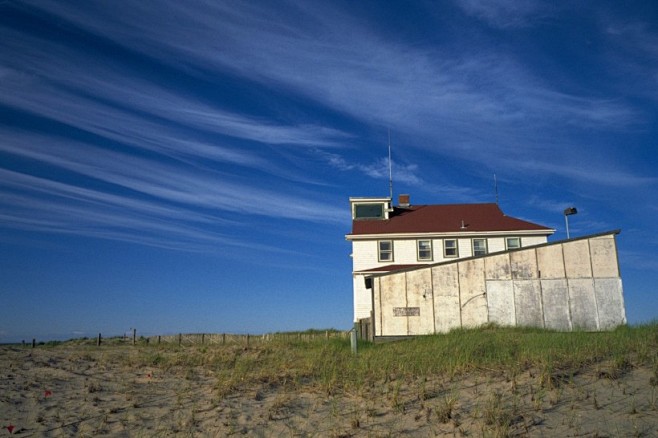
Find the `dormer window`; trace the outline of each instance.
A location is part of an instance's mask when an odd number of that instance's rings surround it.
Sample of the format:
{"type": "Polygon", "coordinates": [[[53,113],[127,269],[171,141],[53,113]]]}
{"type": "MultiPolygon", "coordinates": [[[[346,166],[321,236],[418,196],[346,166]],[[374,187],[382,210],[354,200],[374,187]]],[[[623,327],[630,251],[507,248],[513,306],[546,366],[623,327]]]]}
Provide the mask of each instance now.
{"type": "Polygon", "coordinates": [[[364,204],[354,204],[354,219],[384,219],[384,204],[375,204],[368,203],[364,204]]]}
{"type": "Polygon", "coordinates": [[[389,198],[350,198],[351,207],[353,220],[385,220],[389,219],[390,206],[391,202],[389,198]]]}

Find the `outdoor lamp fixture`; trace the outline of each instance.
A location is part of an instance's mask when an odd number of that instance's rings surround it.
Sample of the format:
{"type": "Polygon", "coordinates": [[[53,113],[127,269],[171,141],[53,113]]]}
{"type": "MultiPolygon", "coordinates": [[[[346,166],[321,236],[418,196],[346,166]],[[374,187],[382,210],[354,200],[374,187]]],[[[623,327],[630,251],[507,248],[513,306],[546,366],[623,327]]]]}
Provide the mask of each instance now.
{"type": "Polygon", "coordinates": [[[569,239],[570,238],[569,231],[568,216],[571,215],[577,214],[577,209],[574,207],[570,207],[564,210],[564,211],[567,239],[569,239]]]}

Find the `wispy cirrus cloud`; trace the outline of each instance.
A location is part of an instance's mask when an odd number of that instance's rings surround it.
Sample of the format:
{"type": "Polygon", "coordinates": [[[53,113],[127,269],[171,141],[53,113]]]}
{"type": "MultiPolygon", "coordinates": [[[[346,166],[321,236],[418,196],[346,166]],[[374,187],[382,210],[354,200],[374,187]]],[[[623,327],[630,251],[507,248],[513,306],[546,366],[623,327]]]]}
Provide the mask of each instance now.
{"type": "Polygon", "coordinates": [[[0,151],[20,157],[29,158],[54,167],[160,199],[164,201],[201,207],[238,212],[253,212],[253,205],[259,205],[256,214],[294,219],[327,222],[341,222],[340,216],[332,206],[306,200],[302,202],[293,196],[260,188],[256,186],[241,185],[224,178],[217,172],[186,168],[152,160],[128,155],[120,152],[70,142],[60,143],[52,139],[27,146],[32,137],[25,137],[22,143],[15,138],[0,143],[0,151]],[[283,211],[279,208],[282,204],[288,207],[283,211]]]}
{"type": "Polygon", "coordinates": [[[628,93],[643,99],[650,98],[655,102],[658,98],[658,73],[658,35],[652,22],[645,17],[638,17],[632,20],[626,19],[621,21],[616,15],[603,15],[600,25],[606,38],[606,66],[619,80],[616,84],[621,93],[628,93]]]}
{"type": "MultiPolygon", "coordinates": [[[[248,212],[251,204],[264,206],[260,211],[313,222],[338,223],[342,220],[330,202],[322,203],[314,190],[282,184],[280,180],[312,182],[314,173],[301,170],[308,153],[342,147],[355,138],[353,133],[319,122],[323,116],[305,114],[307,106],[375,130],[388,125],[407,139],[407,146],[431,157],[442,156],[530,176],[553,176],[605,186],[614,184],[629,187],[656,183],[655,178],[635,174],[612,158],[583,166],[578,162],[558,163],[556,159],[577,147],[582,158],[598,147],[595,143],[579,145],[562,132],[623,132],[643,122],[643,114],[622,98],[568,90],[530,69],[520,58],[482,41],[472,46],[410,44],[394,38],[361,16],[327,3],[264,2],[183,4],[167,2],[157,5],[120,2],[109,9],[91,1],[80,4],[46,1],[16,6],[46,18],[71,33],[86,36],[73,45],[66,35],[36,36],[10,25],[0,26],[4,44],[0,103],[100,138],[88,144],[78,138],[60,139],[65,145],[18,128],[3,129],[4,152],[174,205],[207,209],[214,214],[248,212]],[[189,83],[214,77],[239,79],[245,89],[252,86],[275,96],[251,105],[224,106],[220,95],[211,100],[204,95],[211,87],[197,89],[189,83]],[[290,101],[303,102],[292,111],[284,104],[261,111],[257,105],[283,95],[290,101]],[[172,78],[154,80],[156,68],[167,68],[169,76],[184,76],[187,86],[172,78]],[[266,184],[249,182],[253,171],[270,175],[266,184]],[[276,154],[283,149],[295,151],[287,163],[276,154]],[[106,141],[120,146],[120,151],[108,151],[106,141]],[[96,45],[112,49],[95,54],[96,45]]],[[[501,28],[520,27],[547,12],[535,1],[516,6],[506,1],[491,3],[468,1],[459,4],[470,14],[501,28]]],[[[411,186],[443,191],[467,201],[473,191],[422,177],[425,165],[394,161],[394,180],[411,186]]],[[[370,163],[351,161],[332,151],[324,155],[325,162],[334,168],[382,180],[389,176],[384,158],[370,163]]]]}
{"type": "Polygon", "coordinates": [[[288,124],[226,110],[188,89],[169,88],[166,84],[156,82],[121,59],[104,54],[89,53],[90,49],[64,43],[55,39],[41,38],[5,27],[2,31],[6,56],[2,70],[3,80],[0,84],[0,103],[88,132],[135,147],[179,157],[195,157],[273,171],[281,175],[287,174],[259,155],[257,149],[245,150],[243,142],[237,147],[233,140],[253,142],[270,145],[311,147],[339,146],[349,135],[332,127],[307,123],[288,124]],[[90,62],[92,55],[96,62],[90,62]]]}
{"type": "Polygon", "coordinates": [[[529,172],[539,172],[543,174],[553,174],[568,178],[577,181],[586,182],[603,186],[610,186],[627,188],[640,187],[658,184],[658,177],[637,175],[632,171],[611,167],[606,169],[602,168],[594,170],[592,168],[584,167],[579,163],[553,163],[527,160],[519,165],[529,172]]]}
{"type": "MultiPolygon", "coordinates": [[[[623,131],[643,122],[643,115],[622,99],[603,97],[585,92],[576,95],[537,75],[520,60],[494,46],[477,46],[457,52],[450,46],[410,46],[387,38],[381,30],[338,8],[326,4],[262,3],[183,5],[167,3],[158,8],[137,4],[119,4],[100,19],[92,4],[75,5],[41,2],[36,6],[96,36],[174,68],[181,68],[181,59],[188,70],[240,76],[262,86],[316,102],[333,111],[345,114],[364,124],[393,127],[411,146],[433,155],[448,156],[503,168],[509,161],[501,158],[514,155],[513,170],[529,172],[546,171],[548,175],[561,175],[598,184],[607,180],[591,176],[612,169],[623,180],[623,169],[615,169],[616,160],[601,164],[601,172],[565,172],[556,166],[534,166],[536,160],[552,162],[555,156],[575,148],[596,150],[599,145],[575,144],[570,139],[555,142],[556,132],[623,131]]],[[[149,111],[192,128],[274,145],[340,146],[352,138],[339,130],[308,123],[286,126],[222,111],[198,102],[193,103],[136,79],[127,84],[108,82],[100,71],[98,82],[84,87],[100,91],[102,98],[131,103],[138,111],[149,111]]],[[[550,12],[539,2],[526,2],[522,5],[507,1],[492,2],[467,1],[458,3],[464,10],[500,27],[518,26],[550,12]]],[[[197,142],[196,147],[224,159],[270,170],[284,176],[287,172],[255,154],[197,142]]],[[[159,138],[146,144],[174,144],[175,154],[187,149],[183,139],[178,147],[175,135],[169,143],[159,138]]],[[[414,183],[414,174],[401,169],[400,176],[414,183]]]]}
{"type": "Polygon", "coordinates": [[[538,0],[529,0],[520,2],[513,0],[456,0],[456,4],[467,14],[482,20],[493,27],[500,28],[512,28],[529,26],[535,20],[539,18],[544,17],[550,13],[546,3],[538,0]]]}
{"type": "MultiPolygon", "coordinates": [[[[348,135],[330,127],[308,124],[293,126],[280,124],[234,113],[203,103],[199,98],[177,94],[153,83],[132,75],[118,65],[115,69],[86,68],[87,57],[74,53],[63,54],[55,46],[46,48],[26,70],[40,70],[39,74],[35,75],[7,68],[1,87],[2,93],[1,102],[14,107],[116,140],[128,141],[138,131],[143,136],[150,135],[157,138],[137,138],[133,144],[158,145],[164,150],[170,142],[183,141],[182,137],[190,137],[191,130],[207,134],[218,134],[239,139],[269,144],[318,147],[339,145],[348,135]],[[68,61],[57,61],[61,55],[68,61]],[[163,118],[170,123],[162,123],[163,118]],[[165,136],[171,140],[163,141],[165,136]]],[[[263,164],[255,157],[238,149],[216,144],[210,146],[197,139],[198,145],[191,141],[184,142],[184,147],[174,146],[170,148],[197,154],[205,158],[231,161],[237,164],[263,164]]],[[[19,58],[21,52],[41,43],[26,41],[14,51],[19,58]]]]}
{"type": "Polygon", "coordinates": [[[637,21],[628,21],[620,22],[613,18],[609,18],[604,25],[607,36],[612,40],[619,44],[623,44],[626,49],[633,54],[638,54],[653,61],[658,60],[658,35],[650,28],[654,24],[640,21],[639,17],[637,21]]]}
{"type": "Polygon", "coordinates": [[[391,173],[395,175],[395,179],[413,186],[419,186],[427,183],[418,176],[418,166],[415,164],[404,164],[398,163],[392,160],[390,166],[387,158],[381,157],[370,163],[349,163],[343,156],[333,153],[326,152],[322,153],[317,151],[326,161],[331,166],[342,171],[351,171],[358,172],[373,179],[388,179],[391,173]]]}
{"type": "Polygon", "coordinates": [[[303,194],[285,193],[235,182],[216,172],[183,167],[82,144],[28,136],[21,138],[0,136],[0,152],[6,156],[36,162],[51,169],[47,178],[0,168],[0,222],[4,227],[32,231],[72,234],[141,244],[185,251],[214,251],[219,247],[230,246],[255,248],[276,253],[282,249],[249,240],[248,225],[240,217],[245,214],[278,220],[294,220],[321,223],[344,223],[345,219],[332,205],[305,198],[303,194]],[[243,237],[234,237],[237,230],[243,237]],[[76,183],[67,183],[73,177],[76,183]]]}
{"type": "Polygon", "coordinates": [[[546,212],[555,213],[561,213],[567,208],[574,205],[573,200],[567,199],[561,201],[544,197],[540,197],[536,195],[533,195],[526,200],[525,203],[530,206],[541,210],[546,212]]]}
{"type": "Polygon", "coordinates": [[[445,198],[463,202],[479,200],[480,194],[475,190],[465,187],[450,184],[444,181],[428,181],[421,176],[422,172],[419,165],[412,163],[400,163],[392,159],[389,167],[388,158],[380,157],[369,163],[350,162],[340,154],[319,150],[315,152],[330,166],[340,171],[363,175],[382,182],[388,181],[391,175],[395,185],[401,184],[406,187],[420,189],[428,192],[441,193],[445,198]]]}
{"type": "MultiPolygon", "coordinates": [[[[117,50],[97,52],[83,40],[66,41],[64,34],[40,35],[0,22],[0,34],[3,40],[0,91],[0,103],[11,111],[18,110],[36,119],[34,123],[18,122],[0,127],[0,153],[14,161],[33,163],[20,173],[0,167],[4,180],[0,183],[2,224],[11,228],[83,235],[186,250],[208,249],[221,245],[244,246],[272,250],[276,248],[232,236],[235,231],[248,226],[239,216],[246,214],[277,220],[295,220],[329,224],[344,223],[345,219],[328,201],[318,201],[317,193],[284,181],[312,181],[312,176],[287,167],[267,149],[275,146],[296,149],[340,146],[349,135],[333,127],[306,121],[280,122],[275,118],[225,109],[217,99],[206,99],[198,89],[165,81],[118,56],[117,50]],[[276,184],[266,187],[259,180],[244,176],[254,172],[268,173],[276,184]],[[52,136],[53,122],[59,126],[52,136]]],[[[63,30],[77,32],[83,29],[72,22],[60,23],[63,30]]],[[[17,6],[42,15],[45,10],[25,4],[17,6]]],[[[112,35],[96,35],[106,46],[112,35]]],[[[177,65],[173,70],[185,76],[186,68],[177,65]]],[[[62,20],[57,12],[53,12],[53,21],[62,20]]]]}
{"type": "Polygon", "coordinates": [[[440,120],[452,130],[470,127],[475,122],[533,121],[543,125],[548,120],[584,122],[601,126],[611,123],[617,126],[632,122],[634,111],[622,103],[564,93],[537,79],[517,61],[491,48],[486,48],[490,55],[482,55],[482,48],[457,54],[449,47],[414,48],[388,41],[374,29],[357,22],[357,18],[338,9],[319,4],[307,5],[252,3],[230,6],[215,4],[197,8],[169,4],[157,11],[145,6],[122,5],[109,17],[101,21],[85,7],[57,8],[57,12],[79,26],[123,44],[130,40],[135,49],[171,64],[182,57],[220,71],[230,70],[253,80],[277,84],[365,120],[408,126],[407,130],[432,129],[425,122],[440,120]],[[297,18],[294,26],[285,18],[287,14],[297,18]],[[146,22],[142,18],[144,13],[154,20],[146,22]],[[181,16],[180,20],[170,21],[173,16],[181,16]]]}

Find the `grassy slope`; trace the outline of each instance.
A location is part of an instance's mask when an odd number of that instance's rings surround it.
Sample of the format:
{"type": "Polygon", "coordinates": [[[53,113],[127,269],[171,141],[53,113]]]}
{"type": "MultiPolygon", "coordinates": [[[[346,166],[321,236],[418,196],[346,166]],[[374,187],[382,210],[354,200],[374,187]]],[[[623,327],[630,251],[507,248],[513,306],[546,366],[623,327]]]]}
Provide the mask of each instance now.
{"type": "Polygon", "coordinates": [[[444,335],[425,336],[398,342],[375,345],[360,342],[358,355],[352,355],[349,340],[319,338],[311,341],[277,340],[253,343],[248,347],[242,344],[181,346],[174,345],[128,346],[107,351],[106,360],[120,360],[132,366],[181,367],[203,367],[217,374],[217,389],[220,396],[251,386],[267,384],[274,386],[285,385],[314,387],[327,393],[359,391],[359,389],[395,380],[414,380],[430,377],[453,378],[479,371],[502,373],[513,376],[527,370],[533,370],[544,377],[547,385],[558,376],[570,376],[585,368],[605,364],[605,372],[612,378],[633,366],[648,366],[654,368],[658,381],[658,322],[634,327],[621,327],[611,332],[555,332],[537,329],[488,327],[454,331],[444,335]],[[115,353],[121,357],[109,357],[115,353]]]}

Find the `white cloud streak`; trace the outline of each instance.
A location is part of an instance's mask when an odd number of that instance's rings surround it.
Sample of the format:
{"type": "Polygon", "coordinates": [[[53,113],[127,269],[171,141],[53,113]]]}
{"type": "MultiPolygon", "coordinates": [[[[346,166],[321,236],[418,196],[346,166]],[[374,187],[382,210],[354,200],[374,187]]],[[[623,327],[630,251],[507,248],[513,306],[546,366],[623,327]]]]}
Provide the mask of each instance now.
{"type": "MultiPolygon", "coordinates": [[[[88,142],[57,135],[53,137],[6,126],[0,128],[0,151],[7,156],[38,163],[38,168],[50,167],[56,176],[41,177],[0,168],[6,178],[0,185],[3,225],[16,228],[69,233],[189,250],[212,247],[219,243],[240,246],[247,242],[228,237],[234,229],[247,226],[234,220],[242,213],[278,220],[298,220],[319,223],[343,223],[344,219],[332,205],[315,200],[317,194],[296,188],[284,190],[263,187],[256,181],[250,184],[237,175],[258,171],[286,180],[311,180],[308,175],[296,175],[266,152],[268,147],[314,148],[338,146],[350,136],[334,128],[307,122],[279,123],[275,120],[234,112],[184,90],[171,89],[136,71],[122,60],[102,52],[92,55],[84,47],[34,35],[0,25],[4,47],[0,70],[0,104],[51,121],[97,136],[105,143],[114,141],[119,147],[115,151],[88,142]],[[94,191],[80,185],[99,184],[106,186],[94,191]],[[77,180],[73,185],[55,180],[77,180]]],[[[251,248],[275,248],[248,242],[251,248]]]]}
{"type": "Polygon", "coordinates": [[[558,175],[575,180],[586,181],[602,186],[608,186],[630,188],[650,185],[654,185],[658,183],[658,177],[647,177],[635,175],[630,171],[625,171],[613,168],[603,168],[593,169],[584,167],[580,165],[541,162],[537,161],[528,161],[517,164],[530,173],[535,172],[540,174],[549,173],[558,175]]]}
{"type": "Polygon", "coordinates": [[[593,98],[567,95],[536,80],[512,59],[494,51],[489,55],[468,51],[456,56],[451,49],[438,47],[432,50],[415,49],[387,42],[354,18],[322,5],[301,7],[254,3],[234,5],[208,4],[196,9],[183,4],[169,3],[156,11],[149,5],[121,3],[110,16],[99,17],[94,10],[76,5],[65,9],[58,3],[51,9],[82,27],[135,48],[168,63],[176,64],[176,60],[189,58],[199,65],[212,65],[221,72],[227,68],[243,76],[269,83],[274,82],[361,118],[369,116],[378,122],[415,123],[415,127],[429,120],[472,126],[473,122],[488,120],[492,122],[526,119],[582,122],[599,126],[612,123],[616,126],[630,122],[635,113],[623,104],[593,98]],[[288,14],[301,18],[294,27],[288,27],[282,17],[288,14]],[[173,16],[182,17],[174,22],[170,21],[173,16]]]}
{"type": "Polygon", "coordinates": [[[517,0],[456,0],[457,5],[461,8],[468,14],[484,21],[493,27],[500,28],[512,28],[529,26],[532,21],[545,16],[549,13],[546,3],[535,0],[515,1],[517,0]]]}
{"type": "Polygon", "coordinates": [[[37,160],[64,170],[108,183],[169,202],[239,212],[249,212],[264,216],[325,222],[340,222],[339,216],[331,206],[300,199],[252,186],[240,185],[223,180],[220,175],[208,172],[171,166],[167,164],[90,146],[71,143],[62,144],[50,139],[32,143],[33,137],[25,137],[21,143],[16,136],[0,144],[0,151],[18,156],[37,160]],[[255,204],[260,207],[253,213],[255,204]],[[282,212],[280,206],[287,206],[282,212]]]}
{"type": "MultiPolygon", "coordinates": [[[[571,93],[532,73],[520,60],[493,47],[479,46],[459,51],[450,45],[410,46],[380,33],[369,23],[325,3],[212,2],[174,3],[117,2],[110,7],[100,2],[73,3],[41,1],[27,7],[49,14],[60,26],[86,30],[105,43],[159,62],[190,78],[213,74],[237,77],[251,84],[307,102],[371,127],[389,126],[425,152],[532,175],[553,175],[603,186],[634,187],[656,183],[656,178],[634,174],[611,160],[584,169],[581,162],[563,163],[554,159],[577,145],[554,140],[560,130],[622,132],[642,122],[642,115],[623,99],[571,93]]],[[[33,161],[144,197],[148,205],[123,194],[117,199],[90,192],[73,193],[72,185],[21,187],[33,200],[35,191],[60,190],[63,196],[76,196],[87,205],[97,204],[139,213],[143,209],[161,209],[156,220],[177,221],[174,215],[200,208],[209,213],[189,219],[195,226],[225,215],[250,213],[257,204],[259,216],[336,224],[344,220],[331,203],[315,201],[319,193],[293,188],[288,194],[245,181],[244,174],[255,171],[290,180],[302,178],[273,158],[272,149],[289,148],[312,152],[341,147],[354,135],[312,119],[282,112],[275,117],[239,111],[152,80],[149,75],[108,54],[90,55],[89,49],[39,37],[11,27],[0,27],[3,44],[0,71],[0,103],[122,145],[120,150],[38,136],[7,128],[0,131],[0,151],[11,156],[33,161]]],[[[458,3],[465,12],[499,28],[525,27],[547,12],[537,3],[465,1],[458,3]]],[[[366,164],[350,163],[337,153],[321,155],[331,167],[380,179],[388,176],[386,160],[366,164]]],[[[436,188],[420,176],[420,165],[394,162],[395,180],[413,187],[436,188]]],[[[38,221],[47,218],[34,212],[52,208],[67,218],[66,213],[41,199],[32,212],[38,221]]],[[[18,223],[19,216],[5,214],[6,223],[18,223]]],[[[20,184],[15,174],[2,187],[20,184]]],[[[95,224],[101,219],[89,213],[95,224]]]]}
{"type": "MultiPolygon", "coordinates": [[[[395,127],[397,132],[431,152],[490,163],[514,150],[518,161],[550,158],[555,151],[573,149],[576,145],[554,143],[554,130],[622,130],[634,125],[641,119],[636,110],[621,100],[570,94],[535,76],[517,60],[490,47],[478,47],[458,53],[449,47],[415,48],[389,41],[356,18],[325,4],[276,4],[251,2],[237,4],[205,3],[202,7],[168,3],[157,9],[145,4],[122,3],[108,16],[100,18],[93,7],[43,3],[39,5],[65,17],[79,26],[172,65],[184,59],[195,66],[230,72],[263,84],[275,84],[370,124],[395,127]]],[[[534,17],[547,13],[539,2],[494,2],[467,1],[459,3],[466,11],[503,27],[522,24],[534,17]]],[[[251,129],[249,123],[229,123],[228,131],[251,132],[264,141],[285,142],[298,137],[308,144],[303,129],[283,135],[251,129]]],[[[207,126],[207,119],[193,111],[183,117],[191,116],[197,126],[207,126]]],[[[571,172],[572,176],[599,184],[598,180],[585,173],[571,172]]],[[[329,133],[334,144],[347,138],[339,133],[329,133]]],[[[499,160],[498,165],[506,165],[506,160],[499,160]]]]}
{"type": "Polygon", "coordinates": [[[69,142],[65,144],[49,139],[37,139],[33,136],[5,137],[0,130],[0,152],[47,165],[62,175],[77,175],[88,179],[87,185],[99,182],[115,186],[111,193],[107,189],[97,190],[48,179],[0,168],[0,216],[0,223],[7,227],[26,230],[74,234],[187,251],[213,251],[226,245],[281,252],[281,249],[233,237],[236,233],[249,235],[247,223],[239,219],[242,214],[261,216],[275,220],[298,220],[319,223],[341,223],[345,220],[334,207],[315,201],[251,186],[241,185],[227,181],[215,172],[194,170],[93,147],[69,142]]]}
{"type": "MultiPolygon", "coordinates": [[[[478,199],[478,193],[474,190],[464,187],[437,181],[429,181],[423,178],[418,165],[412,163],[402,164],[392,160],[391,165],[393,181],[396,186],[400,183],[407,187],[421,189],[430,192],[441,193],[443,197],[463,202],[473,201],[478,199]]],[[[389,163],[387,158],[382,157],[370,163],[364,163],[350,162],[338,154],[319,150],[315,152],[320,156],[332,167],[340,171],[347,172],[354,172],[366,176],[375,180],[384,181],[389,180],[389,163]]]]}

